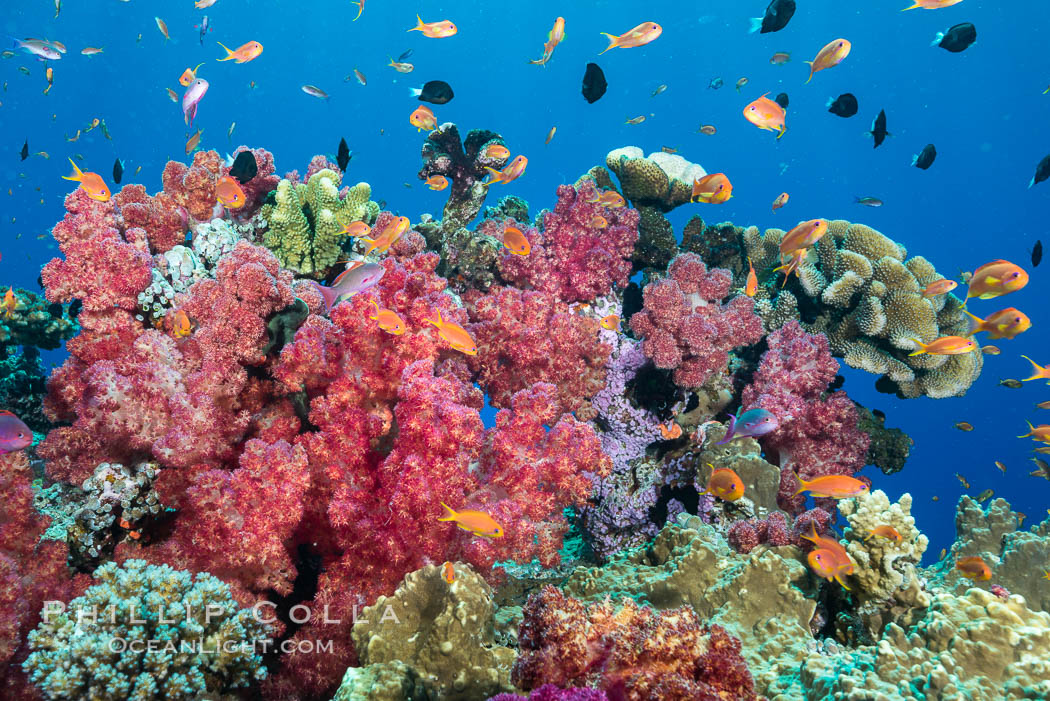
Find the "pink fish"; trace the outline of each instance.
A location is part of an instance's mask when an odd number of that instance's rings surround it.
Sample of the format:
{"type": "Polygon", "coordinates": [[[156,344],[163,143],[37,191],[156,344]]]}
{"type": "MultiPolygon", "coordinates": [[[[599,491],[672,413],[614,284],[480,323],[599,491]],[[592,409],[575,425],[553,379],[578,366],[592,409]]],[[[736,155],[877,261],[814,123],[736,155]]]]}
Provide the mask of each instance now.
{"type": "Polygon", "coordinates": [[[316,287],[324,299],[328,312],[341,301],[349,298],[377,284],[382,278],[385,273],[385,268],[379,264],[356,261],[349,264],[345,270],[334,280],[330,286],[325,286],[315,283],[316,287]]]}
{"type": "Polygon", "coordinates": [[[197,110],[198,104],[204,96],[209,87],[209,83],[204,79],[196,78],[188,87],[182,99],[182,109],[184,113],[184,119],[186,124],[192,126],[197,110]]]}
{"type": "Polygon", "coordinates": [[[20,450],[32,444],[33,440],[33,432],[18,417],[8,411],[0,411],[0,455],[20,450]]]}

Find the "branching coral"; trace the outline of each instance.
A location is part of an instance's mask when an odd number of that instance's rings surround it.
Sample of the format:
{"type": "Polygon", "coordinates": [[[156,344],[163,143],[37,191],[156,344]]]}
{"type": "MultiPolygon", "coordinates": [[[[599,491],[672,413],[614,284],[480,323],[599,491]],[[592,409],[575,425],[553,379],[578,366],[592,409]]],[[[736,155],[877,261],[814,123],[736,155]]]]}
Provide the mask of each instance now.
{"type": "Polygon", "coordinates": [[[483,183],[488,174],[487,168],[502,169],[509,158],[488,155],[487,151],[490,146],[506,146],[500,134],[486,130],[471,130],[462,142],[457,126],[452,123],[444,123],[428,134],[422,148],[423,165],[417,177],[424,181],[435,175],[443,176],[449,180],[449,197],[444,207],[441,224],[442,231],[449,233],[466,226],[476,217],[484,202],[489,188],[483,183]]]}
{"type": "Polygon", "coordinates": [[[731,275],[723,269],[709,270],[696,254],[681,254],[674,259],[668,269],[668,277],[648,284],[643,291],[644,309],[631,317],[630,324],[635,334],[644,339],[643,350],[658,368],[674,370],[675,383],[683,387],[699,387],[713,374],[724,371],[728,365],[728,352],[734,348],[758,342],[762,335],[762,321],[754,314],[752,300],[739,294],[724,305],[721,301],[730,295],[731,275]]]}

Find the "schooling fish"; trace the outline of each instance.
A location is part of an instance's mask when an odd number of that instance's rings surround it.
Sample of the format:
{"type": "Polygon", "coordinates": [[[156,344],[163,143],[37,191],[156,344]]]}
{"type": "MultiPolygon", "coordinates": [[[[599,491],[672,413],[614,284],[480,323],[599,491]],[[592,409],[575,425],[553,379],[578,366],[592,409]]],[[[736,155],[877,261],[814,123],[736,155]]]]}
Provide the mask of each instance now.
{"type": "Polygon", "coordinates": [[[715,77],[709,81],[708,89],[712,89],[716,90],[721,88],[724,84],[723,78],[719,77],[715,77]]]}
{"type": "Polygon", "coordinates": [[[1050,465],[1044,459],[1033,457],[1029,458],[1036,464],[1037,469],[1029,473],[1030,476],[1040,477],[1047,480],[1050,480],[1050,465]]]}
{"type": "Polygon", "coordinates": [[[337,152],[337,163],[340,169],[345,172],[351,158],[351,153],[345,138],[341,138],[337,152]]]}
{"type": "Polygon", "coordinates": [[[1042,182],[1050,178],[1050,155],[1046,155],[1038,164],[1035,173],[1028,186],[1030,188],[1034,185],[1042,182]]]}
{"type": "Polygon", "coordinates": [[[986,581],[991,579],[991,569],[979,556],[969,556],[957,560],[955,567],[961,574],[962,576],[972,580],[986,581]]]}
{"type": "Polygon", "coordinates": [[[378,304],[374,299],[369,299],[375,308],[375,314],[368,317],[369,319],[376,320],[379,328],[393,335],[401,335],[406,331],[405,323],[397,313],[388,309],[380,308],[378,304]]]}
{"type": "Polygon", "coordinates": [[[989,339],[994,340],[1004,338],[1011,339],[1031,328],[1031,320],[1022,312],[1015,308],[1009,307],[996,312],[983,319],[963,310],[970,318],[968,335],[973,335],[982,332],[989,332],[989,339]]]}
{"type": "Polygon", "coordinates": [[[745,490],[743,481],[736,472],[728,468],[715,469],[709,462],[708,466],[713,470],[706,487],[700,494],[710,494],[731,502],[740,499],[744,494],[745,490]]]}
{"type": "Polygon", "coordinates": [[[302,91],[311,96],[319,98],[327,101],[330,96],[324,91],[318,87],[308,84],[301,86],[302,91]]]}
{"type": "Polygon", "coordinates": [[[122,162],[119,158],[115,160],[112,173],[115,184],[120,184],[124,170],[124,167],[122,162]]]}
{"type": "Polygon", "coordinates": [[[196,78],[187,88],[182,99],[182,109],[184,113],[184,121],[188,126],[192,126],[197,110],[199,104],[209,88],[209,84],[205,79],[196,78]]]}
{"type": "Polygon", "coordinates": [[[927,9],[939,9],[953,5],[963,1],[961,0],[914,0],[914,4],[901,10],[905,11],[918,8],[927,9]]]}
{"type": "Polygon", "coordinates": [[[531,250],[531,244],[519,228],[512,226],[506,226],[503,233],[503,246],[511,253],[517,255],[528,255],[531,250]]]}
{"type": "Polygon", "coordinates": [[[633,48],[643,46],[657,39],[662,34],[662,26],[654,22],[644,22],[624,34],[617,36],[609,33],[601,32],[604,36],[609,37],[609,46],[598,55],[600,55],[613,48],[633,48]]]}
{"type": "Polygon", "coordinates": [[[24,449],[33,444],[33,434],[31,429],[15,415],[9,411],[0,411],[0,455],[24,449]]]}
{"type": "Polygon", "coordinates": [[[931,298],[949,292],[957,287],[957,283],[953,280],[946,279],[942,279],[929,283],[924,289],[922,295],[925,298],[931,298]]]}
{"type": "Polygon", "coordinates": [[[1027,272],[1011,262],[999,259],[981,266],[970,276],[966,300],[975,296],[981,299],[989,299],[1007,294],[1021,289],[1026,286],[1029,279],[1027,272]]]}
{"type": "Polygon", "coordinates": [[[732,185],[725,173],[713,173],[694,180],[691,195],[691,202],[696,203],[722,204],[732,197],[732,185]]]}
{"type": "Polygon", "coordinates": [[[465,510],[457,512],[442,502],[441,506],[446,510],[446,515],[436,520],[441,521],[452,521],[460,528],[478,536],[490,538],[496,538],[503,537],[504,532],[501,526],[497,523],[486,513],[474,510],[465,510]]]}
{"type": "Polygon", "coordinates": [[[425,129],[429,131],[435,129],[437,125],[437,121],[435,116],[431,110],[425,106],[419,106],[410,115],[409,120],[410,124],[417,127],[417,131],[425,129]]]}
{"type": "MultiPolygon", "coordinates": [[[[585,73],[582,84],[582,94],[588,102],[592,104],[601,98],[605,93],[608,85],[604,74],[601,68],[596,63],[588,63],[586,67],[585,73]]],[[[1050,164],[1050,156],[1048,156],[1048,164],[1050,164]]],[[[1047,170],[1050,171],[1050,165],[1047,170]]]]}
{"type": "Polygon", "coordinates": [[[908,355],[913,356],[925,354],[934,355],[961,355],[974,351],[977,347],[977,342],[971,338],[966,338],[958,336],[942,336],[927,344],[918,339],[912,339],[918,348],[908,355]]]}
{"type": "Polygon", "coordinates": [[[806,83],[810,82],[815,73],[837,65],[848,56],[851,50],[851,44],[848,40],[840,38],[832,41],[825,45],[818,53],[812,62],[807,62],[810,66],[810,73],[806,83]]]}
{"type": "Polygon", "coordinates": [[[918,155],[913,156],[911,165],[920,169],[926,170],[932,165],[937,156],[936,147],[932,144],[927,144],[918,155]]]}
{"type": "Polygon", "coordinates": [[[1039,442],[1050,443],[1050,425],[1044,424],[1035,427],[1030,421],[1026,421],[1027,424],[1030,430],[1027,434],[1016,436],[1019,438],[1030,437],[1039,442]]]}
{"type": "Polygon", "coordinates": [[[226,61],[233,60],[239,64],[251,61],[258,57],[263,51],[263,45],[257,41],[250,41],[238,47],[236,50],[231,50],[220,42],[216,42],[228,53],[225,57],[216,60],[218,61],[226,61]]]}
{"type": "Polygon", "coordinates": [[[28,143],[27,139],[26,139],[22,148],[20,151],[20,160],[25,161],[29,156],[29,150],[28,143]]]}
{"type": "Polygon", "coordinates": [[[377,284],[385,274],[385,268],[379,264],[357,261],[348,265],[346,269],[334,280],[330,286],[325,286],[315,282],[314,284],[323,298],[328,312],[338,303],[355,295],[377,284]]]}
{"type": "Polygon", "coordinates": [[[1022,355],[1022,357],[1029,361],[1032,365],[1034,374],[1030,377],[1026,378],[1021,381],[1030,381],[1044,379],[1050,380],[1050,363],[1046,366],[1042,366],[1038,364],[1026,355],[1022,355]]]}
{"type": "Polygon", "coordinates": [[[246,202],[246,198],[245,194],[235,178],[228,175],[224,175],[217,181],[215,191],[217,202],[230,209],[238,209],[244,206],[246,202]]]}
{"type": "Polygon", "coordinates": [[[1033,267],[1037,267],[1041,261],[1043,251],[1042,246],[1041,240],[1037,240],[1031,251],[1031,260],[1033,267]]]}
{"type": "Polygon", "coordinates": [[[74,174],[70,176],[62,176],[63,179],[74,181],[80,183],[80,189],[84,190],[89,198],[96,201],[103,202],[109,201],[111,194],[108,187],[100,176],[93,172],[82,172],[73,160],[69,159],[74,169],[74,174]]]}
{"type": "Polygon", "coordinates": [[[716,445],[726,444],[735,439],[749,437],[756,438],[767,434],[779,428],[779,420],[775,415],[764,409],[756,408],[744,412],[738,416],[730,414],[730,420],[724,437],[716,445]]]}
{"type": "Polygon", "coordinates": [[[518,155],[500,171],[490,167],[485,167],[492,179],[484,182],[485,185],[491,185],[497,183],[506,184],[520,177],[524,173],[529,159],[522,155],[518,155]]]}
{"type": "Polygon", "coordinates": [[[246,184],[254,178],[258,172],[258,167],[256,159],[253,153],[248,149],[237,154],[228,173],[242,184],[246,184]]]}
{"type": "Polygon", "coordinates": [[[779,31],[786,27],[796,10],[796,0],[773,0],[767,7],[763,16],[758,18],[752,18],[749,32],[769,33],[779,31]]]}
{"type": "Polygon", "coordinates": [[[1000,386],[1004,386],[1008,388],[1015,389],[1019,389],[1024,386],[1022,382],[1018,380],[1014,379],[1001,379],[998,383],[1000,386]]]}
{"type": "Polygon", "coordinates": [[[869,531],[869,535],[873,537],[879,537],[891,540],[897,543],[901,543],[903,539],[898,530],[892,526],[886,525],[881,525],[869,531]]]}
{"type": "Polygon", "coordinates": [[[422,101],[434,104],[446,104],[454,98],[454,93],[450,85],[443,81],[435,80],[426,82],[421,88],[410,88],[410,96],[422,101]]]}
{"type": "Polygon", "coordinates": [[[834,99],[829,98],[827,102],[828,112],[844,118],[848,118],[854,116],[858,110],[858,102],[855,96],[850,93],[845,93],[834,99]]]}
{"type": "Polygon", "coordinates": [[[808,481],[798,478],[800,485],[796,495],[808,491],[815,497],[826,497],[836,499],[855,497],[868,492],[870,487],[860,480],[844,475],[823,475],[808,481]]]}
{"type": "Polygon", "coordinates": [[[456,34],[458,30],[455,24],[448,20],[444,20],[425,24],[417,13],[417,25],[406,31],[419,31],[425,36],[429,38],[445,38],[450,37],[456,34]]]}
{"type": "Polygon", "coordinates": [[[950,52],[957,53],[964,51],[976,41],[977,35],[975,27],[972,23],[966,23],[956,24],[944,32],[938,32],[931,46],[939,46],[950,52]]]}
{"type": "Polygon", "coordinates": [[[777,139],[782,137],[786,130],[784,108],[777,103],[767,98],[764,94],[747,105],[743,111],[743,116],[751,123],[763,130],[774,131],[778,132],[777,139]]]}
{"type": "Polygon", "coordinates": [[[786,192],[783,192],[773,201],[772,206],[772,211],[776,211],[786,205],[789,200],[790,195],[786,192]]]}
{"type": "Polygon", "coordinates": [[[437,320],[426,319],[427,322],[433,325],[438,329],[438,333],[441,338],[450,344],[451,348],[459,351],[467,355],[476,356],[478,351],[475,341],[468,332],[456,323],[443,320],[439,309],[437,312],[437,320]]]}
{"type": "Polygon", "coordinates": [[[874,138],[874,148],[876,148],[884,142],[886,136],[890,135],[886,127],[887,122],[886,115],[884,110],[880,110],[880,112],[873,122],[871,131],[867,132],[874,138]]]}

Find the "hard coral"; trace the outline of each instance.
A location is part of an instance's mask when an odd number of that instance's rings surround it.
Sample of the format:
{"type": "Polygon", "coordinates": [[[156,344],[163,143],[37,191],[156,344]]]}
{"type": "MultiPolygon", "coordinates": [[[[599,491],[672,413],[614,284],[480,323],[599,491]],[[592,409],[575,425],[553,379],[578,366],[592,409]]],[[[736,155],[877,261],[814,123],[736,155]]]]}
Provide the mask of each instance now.
{"type": "Polygon", "coordinates": [[[720,269],[708,270],[702,260],[694,254],[686,253],[676,257],[667,269],[670,277],[647,284],[643,291],[644,309],[631,317],[630,325],[635,334],[644,339],[643,350],[659,369],[673,369],[675,382],[682,387],[700,387],[712,374],[724,371],[728,364],[728,352],[733,348],[756,343],[763,335],[762,321],[754,314],[752,300],[739,294],[724,305],[721,301],[729,295],[732,278],[728,271],[720,269]]]}
{"type": "Polygon", "coordinates": [[[543,213],[543,232],[539,233],[531,227],[519,227],[531,245],[531,252],[524,257],[505,251],[499,261],[499,271],[503,279],[519,287],[536,289],[556,295],[565,302],[588,302],[627,285],[631,269],[630,257],[638,237],[638,212],[632,209],[607,207],[592,201],[600,194],[592,180],[582,180],[578,189],[570,185],[559,186],[557,190],[558,200],[554,210],[543,213]]]}
{"type": "Polygon", "coordinates": [[[486,149],[493,145],[506,146],[500,134],[486,130],[471,130],[463,141],[455,124],[444,123],[428,134],[422,148],[423,165],[418,174],[419,179],[424,181],[433,176],[440,175],[449,180],[448,199],[444,207],[441,224],[442,231],[451,232],[467,225],[476,217],[489,190],[483,181],[487,174],[486,167],[501,169],[508,159],[487,156],[486,149]]]}
{"type": "Polygon", "coordinates": [[[464,296],[472,323],[468,327],[478,347],[478,355],[468,360],[493,407],[506,407],[514,393],[538,382],[549,382],[557,387],[561,412],[577,412],[578,417],[585,420],[595,415],[588,402],[605,384],[605,364],[612,348],[600,340],[598,319],[574,314],[567,305],[547,293],[510,288],[494,288],[484,295],[473,293],[464,296]]]}
{"type": "MultiPolygon", "coordinates": [[[[808,480],[824,475],[851,475],[865,465],[870,437],[858,429],[858,413],[852,401],[842,391],[823,396],[838,370],[837,362],[831,357],[827,339],[821,335],[807,334],[797,322],[792,321],[768,336],[769,348],[763,355],[752,382],[741,394],[741,405],[747,409],[761,408],[772,412],[779,420],[779,428],[761,439],[764,448],[779,453],[781,472],[779,506],[793,515],[804,510],[805,496],[795,494],[801,486],[795,476],[808,480]]],[[[819,500],[818,505],[831,506],[819,500]]]]}
{"type": "Polygon", "coordinates": [[[718,625],[703,626],[693,608],[685,607],[657,612],[625,598],[617,608],[608,600],[588,606],[549,585],[529,599],[524,608],[524,618],[519,631],[520,651],[512,672],[512,682],[526,690],[546,684],[589,686],[605,690],[626,701],[655,701],[675,699],[756,699],[753,679],[740,653],[740,642],[718,625]]]}

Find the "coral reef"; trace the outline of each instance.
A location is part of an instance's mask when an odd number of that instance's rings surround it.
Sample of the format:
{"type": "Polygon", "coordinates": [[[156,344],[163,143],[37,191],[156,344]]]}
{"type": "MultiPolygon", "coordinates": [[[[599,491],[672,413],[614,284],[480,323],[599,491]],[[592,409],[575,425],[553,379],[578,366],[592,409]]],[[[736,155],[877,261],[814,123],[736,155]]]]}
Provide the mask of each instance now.
{"type": "Polygon", "coordinates": [[[268,632],[251,611],[237,608],[225,584],[211,576],[149,565],[142,560],[130,560],[122,567],[110,562],[95,570],[96,583],[71,602],[45,608],[43,621],[27,637],[31,652],[22,666],[33,683],[50,699],[195,699],[206,693],[225,693],[266,676],[261,657],[252,647],[268,639],[268,632]]]}
{"type": "Polygon", "coordinates": [[[345,193],[340,192],[342,175],[326,168],[309,175],[306,184],[297,184],[283,178],[277,185],[274,205],[265,204],[259,212],[269,227],[263,236],[263,244],[275,253],[282,266],[298,273],[322,278],[343,254],[342,245],[346,237],[344,227],[356,221],[374,222],[378,211],[378,205],[369,201],[371,190],[367,183],[357,183],[345,193]]]}
{"type": "Polygon", "coordinates": [[[444,123],[429,133],[422,147],[423,166],[417,175],[422,182],[435,175],[441,175],[449,180],[449,196],[444,208],[441,221],[441,228],[446,234],[463,228],[475,218],[483,205],[489,187],[483,183],[488,174],[486,168],[502,169],[506,164],[509,157],[488,156],[487,149],[491,146],[506,146],[500,134],[486,130],[471,130],[462,141],[457,126],[452,123],[444,123]]]}
{"type": "Polygon", "coordinates": [[[626,701],[656,701],[687,698],[715,698],[744,701],[756,699],[752,677],[740,653],[740,642],[718,625],[702,625],[696,612],[688,606],[657,612],[626,598],[616,605],[609,601],[587,605],[548,585],[526,603],[520,631],[520,650],[511,675],[515,684],[527,690],[546,684],[589,686],[613,692],[626,701]]]}
{"type": "Polygon", "coordinates": [[[688,253],[677,256],[670,264],[667,278],[649,283],[643,290],[644,309],[630,317],[630,327],[637,336],[643,339],[643,350],[658,368],[674,370],[675,383],[683,387],[699,387],[713,374],[727,367],[729,350],[757,342],[762,336],[762,321],[754,314],[752,301],[744,296],[735,296],[726,304],[721,303],[730,293],[731,277],[727,271],[720,269],[709,270],[697,255],[688,253]]]}
{"type": "MultiPolygon", "coordinates": [[[[849,365],[881,376],[901,397],[927,396],[937,398],[963,395],[980,373],[984,360],[980,353],[946,356],[908,356],[915,347],[915,339],[927,342],[941,336],[965,334],[969,329],[962,302],[951,293],[925,298],[922,293],[927,284],[943,278],[923,256],[907,257],[904,247],[866,225],[834,220],[784,291],[774,292],[775,288],[765,287],[756,307],[770,329],[804,309],[803,317],[811,319],[806,330],[826,333],[833,353],[849,365]]],[[[742,233],[743,252],[751,258],[757,270],[768,271],[777,264],[778,247],[784,232],[773,228],[761,234],[753,226],[742,233]]]]}
{"type": "Polygon", "coordinates": [[[518,256],[504,250],[499,262],[499,273],[504,280],[519,287],[535,289],[556,295],[565,302],[590,302],[599,297],[626,286],[631,271],[630,256],[638,237],[638,212],[625,207],[607,207],[595,201],[599,194],[594,182],[586,178],[578,186],[562,185],[557,188],[558,201],[553,211],[545,211],[542,216],[542,233],[531,227],[521,227],[523,234],[530,244],[531,252],[526,256],[518,256]]]}
{"type": "Polygon", "coordinates": [[[46,432],[55,426],[43,414],[43,400],[46,394],[46,384],[47,374],[44,368],[39,351],[33,346],[23,347],[20,353],[11,348],[0,346],[0,407],[12,412],[36,432],[46,432]]]}
{"type": "Polygon", "coordinates": [[[16,290],[11,286],[0,287],[0,294],[5,300],[0,311],[0,346],[31,346],[43,349],[55,349],[74,335],[77,329],[75,315],[70,316],[68,305],[49,304],[37,294],[23,289],[16,290]],[[8,292],[11,296],[11,301],[7,303],[8,292]]]}
{"type": "Polygon", "coordinates": [[[513,689],[508,678],[516,653],[509,648],[496,645],[493,640],[493,615],[495,610],[490,586],[466,565],[453,565],[453,580],[450,584],[443,576],[444,566],[430,565],[407,575],[393,596],[380,596],[374,605],[362,610],[351,632],[363,666],[382,665],[400,661],[412,669],[423,681],[425,694],[441,699],[470,701],[513,689]]]}

